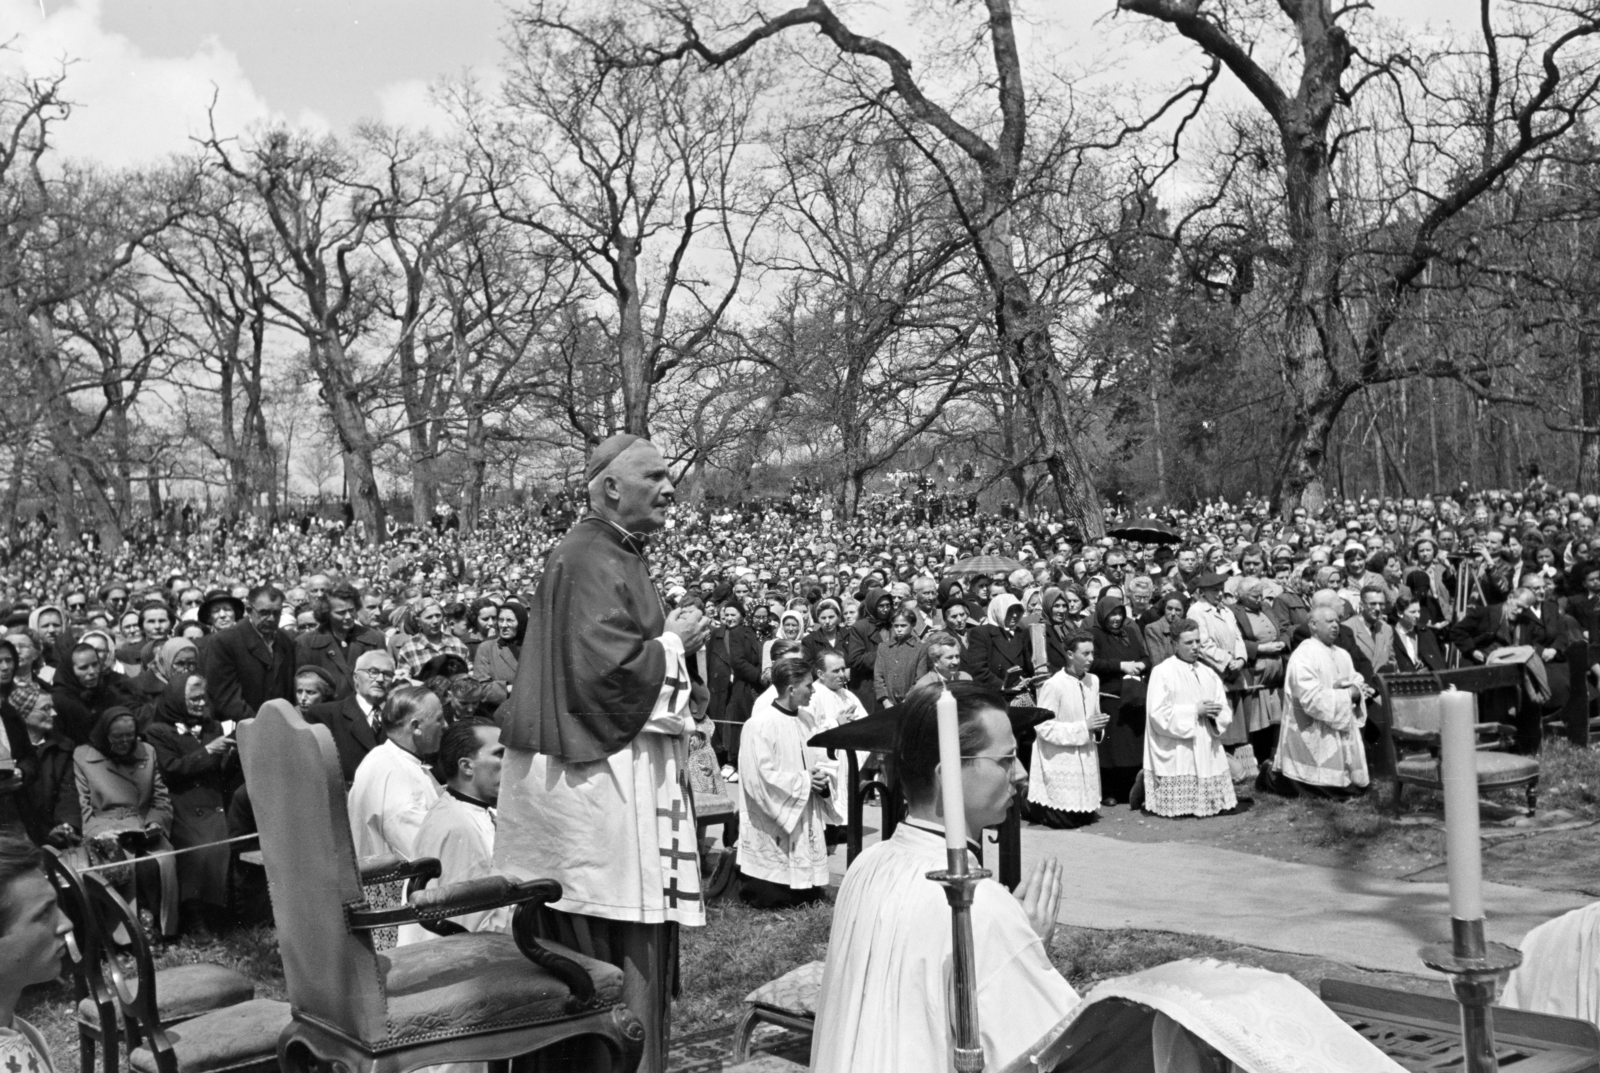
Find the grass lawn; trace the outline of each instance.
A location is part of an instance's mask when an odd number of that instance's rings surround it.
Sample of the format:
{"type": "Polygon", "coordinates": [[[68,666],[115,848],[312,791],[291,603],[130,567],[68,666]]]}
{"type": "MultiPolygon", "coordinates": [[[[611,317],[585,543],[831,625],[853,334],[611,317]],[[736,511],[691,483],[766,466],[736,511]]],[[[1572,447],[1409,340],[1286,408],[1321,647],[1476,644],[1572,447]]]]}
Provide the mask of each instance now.
{"type": "MultiPolygon", "coordinates": [[[[706,928],[684,930],[681,949],[682,994],[674,1006],[674,1036],[719,1029],[731,1030],[749,991],[799,965],[825,956],[833,907],[821,904],[797,910],[763,912],[727,903],[712,907],[706,928]]],[[[1081,994],[1102,980],[1180,958],[1210,956],[1292,972],[1308,983],[1307,971],[1320,976],[1320,968],[1273,963],[1265,952],[1248,951],[1211,938],[1152,931],[1122,930],[1108,931],[1060,926],[1050,947],[1051,960],[1081,994]]],[[[256,982],[258,997],[284,998],[282,968],[270,926],[241,927],[209,942],[186,939],[167,947],[160,959],[161,966],[198,961],[215,961],[238,969],[256,982]]],[[[28,990],[18,1012],[42,1031],[62,1071],[74,1069],[77,1043],[68,982],[28,990]]]]}
{"type": "MultiPolygon", "coordinates": [[[[1171,838],[1215,844],[1283,859],[1331,864],[1397,875],[1414,873],[1442,862],[1442,830],[1424,821],[1442,814],[1438,796],[1408,788],[1402,812],[1394,813],[1387,784],[1379,783],[1365,798],[1339,803],[1258,795],[1252,811],[1227,821],[1140,828],[1137,817],[1101,823],[1095,833],[1160,841],[1171,838]]],[[[711,906],[708,927],[683,931],[681,954],[681,995],[674,1007],[674,1033],[681,1036],[733,1025],[750,991],[790,969],[825,955],[832,906],[824,904],[794,911],[758,912],[734,902],[711,906]]],[[[1324,975],[1367,976],[1370,981],[1405,987],[1423,986],[1408,978],[1375,978],[1332,963],[1248,949],[1206,937],[1137,930],[1106,931],[1060,926],[1049,951],[1055,964],[1081,994],[1099,981],[1184,957],[1218,957],[1288,972],[1312,987],[1324,975]]],[[[271,926],[237,927],[212,940],[185,939],[164,949],[161,965],[210,960],[236,968],[256,982],[258,997],[284,998],[282,969],[271,926]]],[[[1577,750],[1562,740],[1551,740],[1541,754],[1540,813],[1565,810],[1578,820],[1600,820],[1600,750],[1577,750]]],[[[70,983],[30,989],[18,1011],[45,1034],[61,1069],[72,1069],[77,1056],[70,983]]],[[[1521,840],[1508,846],[1522,853],[1543,843],[1577,873],[1587,874],[1599,853],[1588,829],[1521,840]]],[[[1502,867],[1514,882],[1515,860],[1498,864],[1493,846],[1485,854],[1489,879],[1502,867]]],[[[1537,858],[1522,868],[1547,875],[1562,862],[1537,858]]],[[[1565,880],[1548,889],[1581,889],[1565,880]]]]}

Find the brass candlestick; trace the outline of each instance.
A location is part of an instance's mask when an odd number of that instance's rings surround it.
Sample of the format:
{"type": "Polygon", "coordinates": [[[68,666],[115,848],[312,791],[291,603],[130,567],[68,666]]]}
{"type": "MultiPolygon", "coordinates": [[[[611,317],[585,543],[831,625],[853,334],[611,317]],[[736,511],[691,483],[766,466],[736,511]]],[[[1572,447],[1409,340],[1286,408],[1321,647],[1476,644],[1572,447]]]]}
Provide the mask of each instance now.
{"type": "Polygon", "coordinates": [[[981,1073],[984,1067],[977,1004],[975,960],[971,913],[975,890],[980,881],[992,874],[983,868],[969,869],[966,850],[947,850],[948,866],[946,870],[928,873],[928,878],[944,886],[952,912],[952,949],[955,1003],[952,1027],[954,1039],[954,1066],[958,1073],[981,1073]]]}
{"type": "Polygon", "coordinates": [[[1522,957],[1519,951],[1504,944],[1486,942],[1483,918],[1472,920],[1452,919],[1452,942],[1429,945],[1418,951],[1425,965],[1449,976],[1461,1009],[1461,1027],[1464,1051],[1464,1073],[1498,1073],[1499,1067],[1495,1051],[1492,1007],[1500,974],[1521,965],[1522,957]]]}

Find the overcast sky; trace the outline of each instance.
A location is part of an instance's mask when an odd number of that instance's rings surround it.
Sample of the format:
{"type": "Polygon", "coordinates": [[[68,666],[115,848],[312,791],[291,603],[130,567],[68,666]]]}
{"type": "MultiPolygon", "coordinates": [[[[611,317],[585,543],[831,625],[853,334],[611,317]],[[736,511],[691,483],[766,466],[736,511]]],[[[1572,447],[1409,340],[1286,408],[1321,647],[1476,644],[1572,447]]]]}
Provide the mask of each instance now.
{"type": "MultiPolygon", "coordinates": [[[[427,85],[437,78],[496,63],[504,11],[495,0],[0,0],[0,42],[14,35],[10,60],[40,74],[67,59],[73,61],[67,95],[81,107],[57,138],[61,150],[119,165],[135,163],[185,148],[187,136],[202,129],[207,106],[215,93],[220,126],[228,133],[260,120],[279,119],[340,131],[362,116],[404,122],[426,115],[427,85]]],[[[1129,77],[1169,78],[1180,55],[1130,44],[1131,35],[1104,20],[1114,0],[1055,0],[1023,6],[1038,13],[1035,30],[1057,42],[1054,48],[1086,64],[1119,55],[1129,77]]],[[[853,5],[851,22],[865,32],[884,34],[911,52],[919,19],[905,16],[923,0],[883,0],[883,4],[853,5]]],[[[1421,26],[1425,19],[1474,18],[1476,5],[1469,0],[1377,0],[1381,13],[1421,26]]]]}

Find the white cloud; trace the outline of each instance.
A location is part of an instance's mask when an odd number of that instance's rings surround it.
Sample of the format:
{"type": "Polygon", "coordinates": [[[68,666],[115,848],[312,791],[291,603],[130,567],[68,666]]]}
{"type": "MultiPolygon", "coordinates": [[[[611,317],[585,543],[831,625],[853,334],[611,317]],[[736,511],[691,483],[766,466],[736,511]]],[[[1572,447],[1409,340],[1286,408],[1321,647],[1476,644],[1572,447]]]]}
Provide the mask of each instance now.
{"type": "MultiPolygon", "coordinates": [[[[64,154],[116,166],[136,165],[192,149],[191,137],[207,132],[207,113],[214,99],[217,128],[222,134],[235,134],[256,123],[276,117],[243,70],[236,56],[211,37],[187,56],[150,57],[125,36],[102,27],[100,0],[51,0],[49,15],[41,15],[40,0],[0,0],[0,25],[18,28],[9,54],[0,54],[0,68],[37,76],[49,75],[68,65],[64,96],[74,104],[73,116],[55,132],[55,145],[64,154]]],[[[316,114],[291,117],[318,130],[328,127],[316,114]]]]}

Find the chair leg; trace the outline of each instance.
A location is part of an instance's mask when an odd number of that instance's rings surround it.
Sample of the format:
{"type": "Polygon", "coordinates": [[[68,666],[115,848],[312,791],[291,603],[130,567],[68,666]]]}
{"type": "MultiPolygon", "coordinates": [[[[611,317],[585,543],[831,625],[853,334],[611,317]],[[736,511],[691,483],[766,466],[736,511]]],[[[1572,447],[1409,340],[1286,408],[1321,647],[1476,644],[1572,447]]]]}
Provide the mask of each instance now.
{"type": "Polygon", "coordinates": [[[732,1063],[736,1065],[748,1061],[750,1040],[756,1027],[761,1022],[758,1009],[751,1007],[740,1019],[736,1025],[733,1044],[732,1063]]]}
{"type": "Polygon", "coordinates": [[[1526,792],[1527,812],[1530,817],[1535,815],[1537,804],[1537,792],[1538,778],[1536,775],[1529,783],[1526,792]]]}
{"type": "Polygon", "coordinates": [[[1404,783],[1400,778],[1396,777],[1394,783],[1393,807],[1396,814],[1400,813],[1401,809],[1404,789],[1404,783]]]}
{"type": "Polygon", "coordinates": [[[86,1027],[80,1024],[79,1029],[79,1049],[80,1073],[96,1073],[97,1052],[99,1047],[99,1038],[86,1027]]]}

